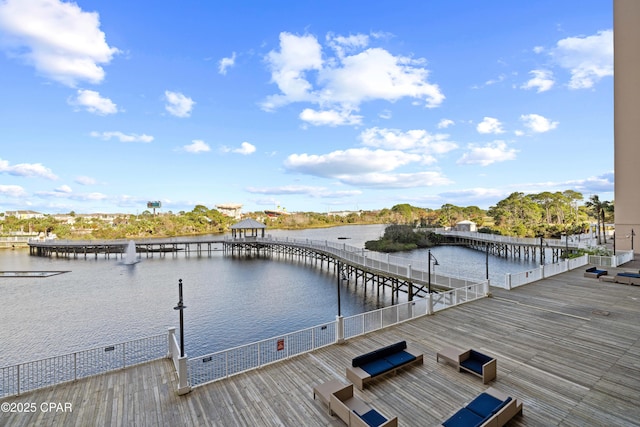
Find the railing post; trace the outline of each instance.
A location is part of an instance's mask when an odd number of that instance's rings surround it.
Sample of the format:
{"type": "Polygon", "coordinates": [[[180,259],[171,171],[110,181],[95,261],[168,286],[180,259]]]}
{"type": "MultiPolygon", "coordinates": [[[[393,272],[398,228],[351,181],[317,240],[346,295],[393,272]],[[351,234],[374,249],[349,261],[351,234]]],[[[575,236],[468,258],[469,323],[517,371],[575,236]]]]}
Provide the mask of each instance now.
{"type": "Polygon", "coordinates": [[[434,312],[432,296],[432,294],[431,293],[427,295],[427,310],[426,314],[428,315],[432,315],[434,312]]]}
{"type": "Polygon", "coordinates": [[[19,397],[20,393],[20,366],[18,363],[17,368],[17,394],[19,397]]]}
{"type": "Polygon", "coordinates": [[[188,384],[188,371],[187,358],[186,353],[184,357],[179,357],[178,362],[178,381],[179,379],[177,394],[180,395],[184,395],[190,392],[192,388],[188,384]]]}
{"type": "Polygon", "coordinates": [[[512,284],[511,275],[510,273],[506,273],[505,278],[505,285],[507,290],[511,290],[512,288],[512,284]]]}
{"type": "Polygon", "coordinates": [[[344,341],[344,320],[343,316],[337,314],[336,319],[336,343],[341,345],[344,341]]]}
{"type": "Polygon", "coordinates": [[[172,345],[175,341],[175,332],[176,328],[174,327],[169,327],[168,330],[168,345],[167,358],[173,358],[173,350],[174,346],[172,345]]]}

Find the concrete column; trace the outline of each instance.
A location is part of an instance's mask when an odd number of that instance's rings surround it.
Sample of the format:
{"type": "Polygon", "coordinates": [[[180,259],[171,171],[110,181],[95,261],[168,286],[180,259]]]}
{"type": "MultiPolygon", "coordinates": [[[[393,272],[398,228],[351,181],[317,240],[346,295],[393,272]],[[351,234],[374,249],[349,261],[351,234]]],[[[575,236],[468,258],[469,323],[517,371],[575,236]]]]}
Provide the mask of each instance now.
{"type": "Polygon", "coordinates": [[[180,395],[184,395],[190,392],[192,388],[188,384],[188,372],[187,357],[185,353],[185,356],[178,359],[178,382],[179,380],[177,394],[180,395]]]}
{"type": "Polygon", "coordinates": [[[343,316],[337,314],[336,319],[336,343],[341,345],[344,341],[344,320],[343,316]]]}
{"type": "Polygon", "coordinates": [[[174,348],[173,344],[175,341],[175,332],[176,328],[175,327],[172,327],[168,328],[168,339],[167,346],[168,344],[167,358],[173,359],[173,348],[174,348]]]}

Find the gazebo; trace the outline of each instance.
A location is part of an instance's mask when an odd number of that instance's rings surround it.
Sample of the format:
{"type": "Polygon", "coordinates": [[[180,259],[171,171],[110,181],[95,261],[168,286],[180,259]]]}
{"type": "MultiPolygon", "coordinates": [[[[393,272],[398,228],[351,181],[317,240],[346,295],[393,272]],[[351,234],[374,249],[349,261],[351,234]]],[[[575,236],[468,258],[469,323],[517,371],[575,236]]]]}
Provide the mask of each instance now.
{"type": "Polygon", "coordinates": [[[247,218],[231,226],[232,236],[233,239],[240,238],[249,238],[253,237],[254,238],[258,237],[258,230],[262,231],[260,237],[264,238],[265,236],[266,225],[255,220],[250,218],[247,218]]]}

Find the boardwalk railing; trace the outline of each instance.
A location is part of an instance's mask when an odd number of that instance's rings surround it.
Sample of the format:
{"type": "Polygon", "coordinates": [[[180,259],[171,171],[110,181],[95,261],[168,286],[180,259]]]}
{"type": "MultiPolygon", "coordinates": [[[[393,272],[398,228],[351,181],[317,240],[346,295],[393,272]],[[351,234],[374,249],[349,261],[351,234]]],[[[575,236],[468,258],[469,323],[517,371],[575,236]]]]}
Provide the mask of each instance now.
{"type": "Polygon", "coordinates": [[[189,383],[191,387],[200,385],[225,378],[320,348],[412,319],[416,317],[432,314],[441,310],[485,297],[488,293],[488,283],[487,281],[440,293],[433,293],[426,297],[380,309],[346,317],[339,317],[334,321],[298,331],[226,350],[188,359],[189,383]]]}
{"type": "Polygon", "coordinates": [[[0,368],[0,398],[13,395],[19,395],[24,392],[95,375],[162,358],[167,357],[167,342],[166,333],[149,337],[62,355],[0,368]]]}
{"type": "MultiPolygon", "coordinates": [[[[317,241],[306,239],[292,239],[288,238],[280,239],[269,237],[262,239],[252,239],[252,241],[270,243],[278,243],[306,248],[321,251],[342,259],[352,264],[380,272],[401,276],[410,280],[424,283],[428,282],[428,261],[411,259],[378,252],[370,251],[348,245],[344,243],[326,241],[317,241]]],[[[478,280],[467,278],[438,275],[431,271],[431,281],[439,287],[451,289],[477,284],[478,280]]]]}
{"type": "Polygon", "coordinates": [[[576,258],[566,259],[558,263],[541,265],[540,267],[516,273],[507,273],[505,276],[505,281],[503,286],[492,282],[492,286],[501,287],[505,289],[510,289],[527,284],[571,270],[587,265],[591,265],[607,267],[616,267],[634,259],[633,251],[617,253],[615,256],[598,256],[586,254],[576,258]]]}

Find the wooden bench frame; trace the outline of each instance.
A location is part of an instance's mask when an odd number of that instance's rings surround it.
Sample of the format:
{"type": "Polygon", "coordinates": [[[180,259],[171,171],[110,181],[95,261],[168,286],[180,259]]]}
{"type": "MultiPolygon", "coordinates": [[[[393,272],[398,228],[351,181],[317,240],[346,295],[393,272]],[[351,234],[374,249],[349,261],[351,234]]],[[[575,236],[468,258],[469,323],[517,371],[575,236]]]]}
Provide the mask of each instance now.
{"type": "MultiPolygon", "coordinates": [[[[523,411],[522,402],[518,402],[514,397],[509,402],[491,417],[481,424],[481,427],[502,427],[517,415],[522,415],[523,411]]],[[[491,387],[484,392],[504,402],[509,396],[491,387]]]]}
{"type": "Polygon", "coordinates": [[[357,413],[363,414],[373,409],[383,417],[387,419],[384,423],[380,424],[380,427],[398,427],[398,417],[388,418],[354,395],[353,384],[350,384],[339,390],[331,393],[330,397],[329,406],[330,414],[334,413],[349,426],[360,427],[368,427],[368,425],[357,413]]]}
{"type": "Polygon", "coordinates": [[[359,390],[363,390],[367,383],[373,380],[388,374],[392,374],[395,375],[399,369],[415,364],[423,364],[423,354],[409,346],[404,351],[415,357],[415,359],[413,360],[398,366],[390,370],[378,375],[372,376],[360,367],[354,367],[350,366],[346,368],[346,378],[353,383],[359,390]]]}
{"type": "Polygon", "coordinates": [[[497,376],[497,360],[493,358],[482,366],[482,373],[480,374],[461,365],[461,362],[468,359],[471,353],[471,349],[464,351],[451,347],[447,347],[436,353],[436,360],[438,363],[440,359],[443,359],[450,364],[456,367],[459,372],[463,370],[481,378],[486,385],[490,381],[494,380],[497,376]]]}

